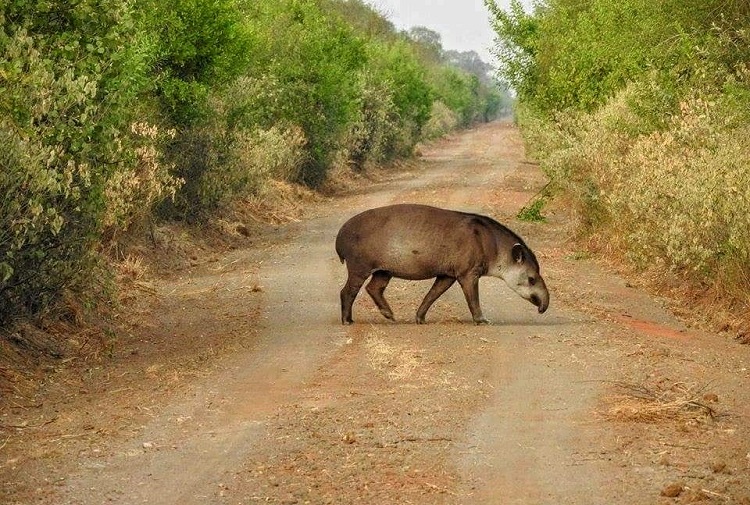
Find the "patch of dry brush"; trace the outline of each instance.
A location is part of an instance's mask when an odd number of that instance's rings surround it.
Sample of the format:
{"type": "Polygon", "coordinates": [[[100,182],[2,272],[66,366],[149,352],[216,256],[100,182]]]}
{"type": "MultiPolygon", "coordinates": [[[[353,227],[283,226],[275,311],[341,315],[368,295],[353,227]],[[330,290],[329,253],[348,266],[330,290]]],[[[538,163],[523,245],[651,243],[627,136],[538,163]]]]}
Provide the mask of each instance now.
{"type": "Polygon", "coordinates": [[[705,392],[706,387],[682,382],[667,384],[662,383],[652,386],[618,381],[614,383],[616,392],[607,399],[608,406],[603,413],[604,418],[612,421],[654,423],[671,420],[686,421],[699,421],[712,420],[718,416],[717,410],[708,404],[716,400],[716,396],[705,392]]]}

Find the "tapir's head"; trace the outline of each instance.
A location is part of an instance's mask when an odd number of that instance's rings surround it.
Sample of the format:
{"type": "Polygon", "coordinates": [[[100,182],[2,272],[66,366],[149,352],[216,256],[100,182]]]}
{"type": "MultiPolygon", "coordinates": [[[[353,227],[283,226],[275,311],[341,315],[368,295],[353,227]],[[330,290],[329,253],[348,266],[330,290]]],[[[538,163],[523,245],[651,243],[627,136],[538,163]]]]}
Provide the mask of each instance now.
{"type": "Polygon", "coordinates": [[[547,310],[549,303],[549,294],[544,280],[540,274],[538,261],[532,251],[527,247],[521,243],[517,243],[512,246],[509,264],[504,265],[502,277],[508,285],[513,290],[522,297],[537,306],[540,314],[547,310]]]}

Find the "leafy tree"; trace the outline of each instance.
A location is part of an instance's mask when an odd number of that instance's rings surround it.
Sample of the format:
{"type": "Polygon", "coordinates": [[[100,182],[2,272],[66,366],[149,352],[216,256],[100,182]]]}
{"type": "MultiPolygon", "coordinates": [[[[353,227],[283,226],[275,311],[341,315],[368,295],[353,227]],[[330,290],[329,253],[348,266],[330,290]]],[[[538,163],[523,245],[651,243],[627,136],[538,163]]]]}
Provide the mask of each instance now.
{"type": "Polygon", "coordinates": [[[395,40],[397,38],[397,31],[392,22],[388,20],[384,14],[378,11],[371,5],[363,0],[349,0],[345,1],[337,0],[322,0],[325,11],[337,14],[351,26],[355,29],[356,32],[369,39],[388,40],[395,40]]]}
{"type": "Polygon", "coordinates": [[[263,28],[263,45],[256,56],[256,68],[270,76],[276,87],[276,93],[270,107],[265,107],[259,119],[262,124],[269,125],[283,120],[298,125],[303,129],[308,141],[309,158],[300,174],[300,181],[313,186],[320,184],[324,180],[337,141],[354,115],[357,92],[357,73],[366,63],[364,42],[350,27],[334,17],[328,16],[311,0],[293,0],[280,3],[264,13],[266,24],[263,28]]]}
{"type": "Polygon", "coordinates": [[[470,74],[476,75],[484,86],[491,86],[495,85],[493,75],[494,70],[492,66],[482,60],[479,54],[475,51],[460,51],[450,50],[444,52],[444,61],[445,63],[456,67],[470,74]]]}
{"type": "Polygon", "coordinates": [[[539,41],[539,25],[542,14],[533,15],[526,12],[520,0],[511,0],[509,10],[505,11],[500,8],[495,0],[485,0],[485,4],[490,13],[492,25],[497,35],[496,55],[500,64],[500,75],[508,87],[515,90],[521,100],[530,100],[535,96],[540,63],[537,60],[539,41]]]}
{"type": "Polygon", "coordinates": [[[414,44],[422,59],[427,62],[434,64],[439,64],[442,60],[443,55],[442,38],[438,32],[423,26],[416,26],[408,29],[408,37],[414,44]]]}
{"type": "Polygon", "coordinates": [[[156,93],[172,123],[178,126],[188,126],[206,118],[209,113],[207,99],[213,87],[224,85],[247,70],[252,49],[252,39],[246,28],[243,13],[236,0],[213,0],[209,2],[202,0],[136,0],[137,11],[141,16],[145,31],[155,38],[156,52],[152,67],[156,93]]]}
{"type": "MultiPolygon", "coordinates": [[[[712,58],[708,55],[717,49],[715,36],[718,30],[739,33],[742,16],[748,9],[746,3],[664,0],[626,0],[619,2],[608,0],[551,0],[538,4],[532,13],[525,12],[519,0],[513,0],[507,12],[500,8],[495,0],[485,0],[498,36],[496,51],[501,63],[500,76],[518,93],[520,100],[544,111],[570,109],[594,110],[630,82],[654,72],[658,73],[667,93],[677,96],[679,87],[691,81],[696,67],[711,71],[703,64],[712,58]]],[[[746,51],[726,51],[721,58],[734,67],[747,55],[746,51]]]]}

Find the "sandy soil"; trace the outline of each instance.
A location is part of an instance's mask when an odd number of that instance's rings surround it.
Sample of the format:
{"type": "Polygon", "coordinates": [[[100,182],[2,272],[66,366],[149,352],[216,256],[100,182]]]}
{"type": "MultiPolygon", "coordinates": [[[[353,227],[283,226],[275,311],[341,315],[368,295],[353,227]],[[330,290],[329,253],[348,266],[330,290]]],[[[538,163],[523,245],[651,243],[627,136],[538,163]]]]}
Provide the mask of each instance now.
{"type": "Polygon", "coordinates": [[[705,503],[750,505],[750,349],[724,336],[693,330],[672,316],[664,304],[575,249],[567,237],[571,222],[562,208],[542,223],[520,223],[515,213],[546,183],[535,164],[526,162],[519,134],[511,125],[497,122],[426,147],[422,161],[410,171],[316,205],[303,220],[260,232],[244,247],[203,253],[186,269],[151,280],[127,304],[121,329],[104,356],[63,360],[47,369],[43,387],[32,396],[19,391],[4,396],[0,413],[0,503],[83,504],[248,504],[252,503],[315,504],[634,504],[705,503]],[[535,249],[552,295],[551,309],[542,315],[495,278],[482,280],[483,312],[494,324],[474,327],[459,288],[454,285],[429,311],[426,325],[413,325],[414,313],[431,282],[393,281],[386,292],[398,322],[385,321],[363,291],[354,306],[354,326],[339,324],[338,293],[346,274],[332,247],[337,228],[352,214],[370,207],[397,202],[418,202],[486,213],[512,227],[535,249]]]}

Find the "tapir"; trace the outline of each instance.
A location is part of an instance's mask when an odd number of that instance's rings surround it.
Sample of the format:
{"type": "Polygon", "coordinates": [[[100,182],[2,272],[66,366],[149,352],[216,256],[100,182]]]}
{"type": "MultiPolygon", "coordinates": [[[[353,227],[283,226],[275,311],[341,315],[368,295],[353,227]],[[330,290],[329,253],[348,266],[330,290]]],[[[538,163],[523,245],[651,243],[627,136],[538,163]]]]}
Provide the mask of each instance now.
{"type": "Polygon", "coordinates": [[[394,320],[393,312],[384,297],[384,291],[393,277],[411,280],[436,279],[416,312],[416,324],[423,324],[428,310],[435,301],[458,280],[475,324],[487,324],[480,305],[478,283],[481,276],[490,276],[503,279],[512,290],[538,307],[538,313],[546,312],[549,302],[549,294],[536,257],[520,237],[503,225],[487,216],[416,204],[399,204],[370,209],[354,216],[344,223],[336,236],[335,249],[342,263],[346,263],[348,278],[340,293],[342,324],[352,324],[352,305],[363,284],[371,277],[366,289],[385,318],[394,320]]]}

